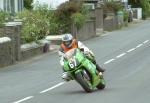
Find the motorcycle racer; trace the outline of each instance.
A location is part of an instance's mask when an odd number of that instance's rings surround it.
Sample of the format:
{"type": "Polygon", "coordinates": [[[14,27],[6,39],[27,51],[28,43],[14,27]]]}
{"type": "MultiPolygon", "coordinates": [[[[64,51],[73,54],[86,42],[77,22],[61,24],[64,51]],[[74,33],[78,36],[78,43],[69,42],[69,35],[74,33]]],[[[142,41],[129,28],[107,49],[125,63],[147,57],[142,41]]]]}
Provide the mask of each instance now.
{"type": "MultiPolygon", "coordinates": [[[[96,68],[99,72],[100,75],[103,71],[104,73],[104,69],[101,68],[96,62],[93,52],[80,41],[78,41],[74,38],[73,37],[71,34],[64,34],[64,36],[62,38],[62,42],[60,46],[59,52],[58,52],[60,56],[60,63],[63,68],[64,63],[63,65],[64,61],[63,63],[64,58],[64,54],[68,51],[74,48],[79,48],[87,58],[88,59],[97,66],[96,67],[96,68]]],[[[69,78],[68,74],[64,71],[63,75],[62,76],[63,79],[67,81],[69,80],[69,78]]]]}

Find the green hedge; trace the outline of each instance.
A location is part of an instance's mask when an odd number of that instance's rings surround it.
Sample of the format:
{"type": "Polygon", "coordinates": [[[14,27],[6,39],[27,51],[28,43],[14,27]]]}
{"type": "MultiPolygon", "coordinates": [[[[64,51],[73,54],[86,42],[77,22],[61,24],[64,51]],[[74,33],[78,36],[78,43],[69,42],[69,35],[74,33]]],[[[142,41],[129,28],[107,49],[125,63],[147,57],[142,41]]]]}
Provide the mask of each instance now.
{"type": "Polygon", "coordinates": [[[30,10],[25,10],[22,12],[17,14],[17,18],[22,19],[23,19],[23,25],[21,35],[21,39],[22,43],[28,43],[34,41],[36,41],[45,37],[45,35],[53,35],[57,34],[57,35],[62,33],[71,32],[71,25],[74,24],[76,25],[78,29],[82,27],[86,18],[87,11],[85,7],[82,6],[82,3],[70,2],[65,2],[59,6],[57,10],[53,10],[47,7],[49,6],[45,5],[36,4],[34,10],[28,11],[30,10]]]}
{"type": "Polygon", "coordinates": [[[78,3],[79,2],[70,1],[68,1],[60,5],[56,11],[55,12],[55,17],[56,17],[58,22],[61,24],[60,29],[61,31],[62,29],[62,33],[71,32],[71,25],[74,24],[75,24],[75,27],[76,25],[79,30],[83,25],[86,19],[88,13],[88,9],[84,7],[82,2],[78,3]]]}
{"type": "Polygon", "coordinates": [[[5,22],[9,15],[7,15],[9,14],[1,10],[0,11],[0,26],[1,28],[4,24],[2,23],[6,23],[5,22]]]}
{"type": "Polygon", "coordinates": [[[42,39],[48,34],[57,34],[58,29],[57,29],[59,24],[56,21],[54,17],[54,12],[53,10],[49,10],[48,6],[46,5],[37,5],[35,9],[36,10],[28,11],[30,10],[25,10],[22,12],[17,14],[17,18],[19,18],[23,19],[23,25],[21,33],[21,39],[22,43],[28,43],[34,41],[38,41],[36,40],[42,39]]]}

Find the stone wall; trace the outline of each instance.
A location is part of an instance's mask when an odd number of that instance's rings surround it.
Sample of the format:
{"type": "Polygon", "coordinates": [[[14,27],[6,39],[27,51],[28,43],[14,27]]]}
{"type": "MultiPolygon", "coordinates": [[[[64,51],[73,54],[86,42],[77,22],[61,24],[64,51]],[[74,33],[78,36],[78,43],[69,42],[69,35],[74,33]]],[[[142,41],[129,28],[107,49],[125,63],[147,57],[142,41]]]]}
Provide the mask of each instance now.
{"type": "Polygon", "coordinates": [[[43,53],[43,46],[41,45],[35,44],[37,43],[34,43],[30,44],[25,44],[21,46],[21,56],[20,60],[24,60],[28,59],[37,55],[39,55],[43,53]]]}
{"type": "Polygon", "coordinates": [[[0,40],[0,67],[3,67],[14,63],[13,59],[14,61],[14,59],[12,55],[13,55],[14,48],[12,46],[12,42],[10,38],[6,37],[1,37],[0,40]]]}
{"type": "Polygon", "coordinates": [[[106,15],[106,17],[104,19],[104,31],[111,31],[115,29],[116,28],[115,25],[115,14],[113,13],[108,13],[104,15],[106,15]]]}
{"type": "Polygon", "coordinates": [[[2,27],[0,27],[0,37],[3,37],[4,35],[4,28],[2,27]]]}
{"type": "Polygon", "coordinates": [[[71,32],[75,38],[79,39],[80,40],[84,40],[89,39],[98,35],[101,35],[103,32],[103,9],[99,7],[95,8],[97,9],[90,10],[89,15],[89,20],[87,20],[83,27],[81,29],[77,30],[78,29],[74,26],[76,25],[72,25],[72,29],[71,32]]]}
{"type": "Polygon", "coordinates": [[[96,25],[96,35],[101,35],[103,32],[103,24],[104,26],[103,21],[103,9],[99,7],[98,6],[95,10],[96,23],[95,21],[96,25]]]}
{"type": "Polygon", "coordinates": [[[99,7],[96,8],[91,10],[90,13],[90,18],[95,19],[96,31],[96,35],[101,35],[103,32],[103,9],[99,7]]]}
{"type": "Polygon", "coordinates": [[[13,47],[15,51],[14,52],[14,57],[15,55],[14,61],[19,61],[20,59],[20,54],[21,52],[20,47],[21,43],[20,45],[20,39],[21,27],[22,23],[20,22],[8,22],[7,24],[6,22],[5,29],[5,36],[7,36],[11,38],[12,40],[13,47]]]}
{"type": "Polygon", "coordinates": [[[40,40],[39,43],[34,42],[21,45],[21,51],[20,60],[25,60],[35,56],[40,55],[49,51],[50,43],[50,41],[46,40],[40,40]]]}
{"type": "Polygon", "coordinates": [[[9,22],[4,24],[6,25],[2,28],[0,28],[0,37],[4,37],[2,36],[9,37],[11,40],[11,42],[7,42],[3,43],[0,42],[1,43],[0,46],[0,67],[7,66],[7,65],[14,64],[16,61],[25,60],[34,56],[42,54],[49,51],[49,48],[50,42],[45,40],[40,40],[38,41],[39,43],[35,45],[29,44],[25,44],[21,46],[20,38],[21,32],[21,28],[22,22],[18,21],[13,21],[15,22],[9,22]]]}
{"type": "Polygon", "coordinates": [[[77,39],[80,40],[87,40],[88,39],[96,36],[96,29],[95,20],[90,20],[86,21],[86,22],[82,28],[77,32],[77,39]]]}
{"type": "Polygon", "coordinates": [[[105,13],[104,24],[104,31],[110,31],[115,30],[121,28],[124,24],[123,18],[123,14],[122,13],[118,13],[116,16],[115,13],[111,12],[107,12],[105,13]]]}

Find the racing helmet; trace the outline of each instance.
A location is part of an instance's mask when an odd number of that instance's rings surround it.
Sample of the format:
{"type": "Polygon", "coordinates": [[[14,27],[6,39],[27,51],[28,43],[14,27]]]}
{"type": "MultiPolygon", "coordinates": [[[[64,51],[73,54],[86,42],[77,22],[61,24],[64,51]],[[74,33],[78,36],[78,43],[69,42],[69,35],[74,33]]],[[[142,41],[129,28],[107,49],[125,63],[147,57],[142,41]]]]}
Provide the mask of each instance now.
{"type": "Polygon", "coordinates": [[[73,36],[70,34],[64,34],[63,38],[62,36],[62,41],[66,48],[70,48],[72,46],[73,36]]]}

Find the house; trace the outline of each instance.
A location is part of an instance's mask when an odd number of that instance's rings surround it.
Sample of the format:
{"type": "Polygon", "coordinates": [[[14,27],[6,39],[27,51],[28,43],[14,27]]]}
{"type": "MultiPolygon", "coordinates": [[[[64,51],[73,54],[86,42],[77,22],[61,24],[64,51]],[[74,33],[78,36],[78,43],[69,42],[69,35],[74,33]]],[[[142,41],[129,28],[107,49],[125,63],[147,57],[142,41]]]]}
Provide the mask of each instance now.
{"type": "Polygon", "coordinates": [[[7,12],[12,13],[18,12],[23,10],[24,7],[23,0],[0,0],[0,9],[7,12]]]}
{"type": "Polygon", "coordinates": [[[34,4],[36,4],[38,2],[40,4],[44,4],[48,5],[48,7],[55,9],[62,3],[66,2],[67,1],[69,0],[33,0],[33,4],[34,6],[37,6],[35,5],[34,4]]]}

